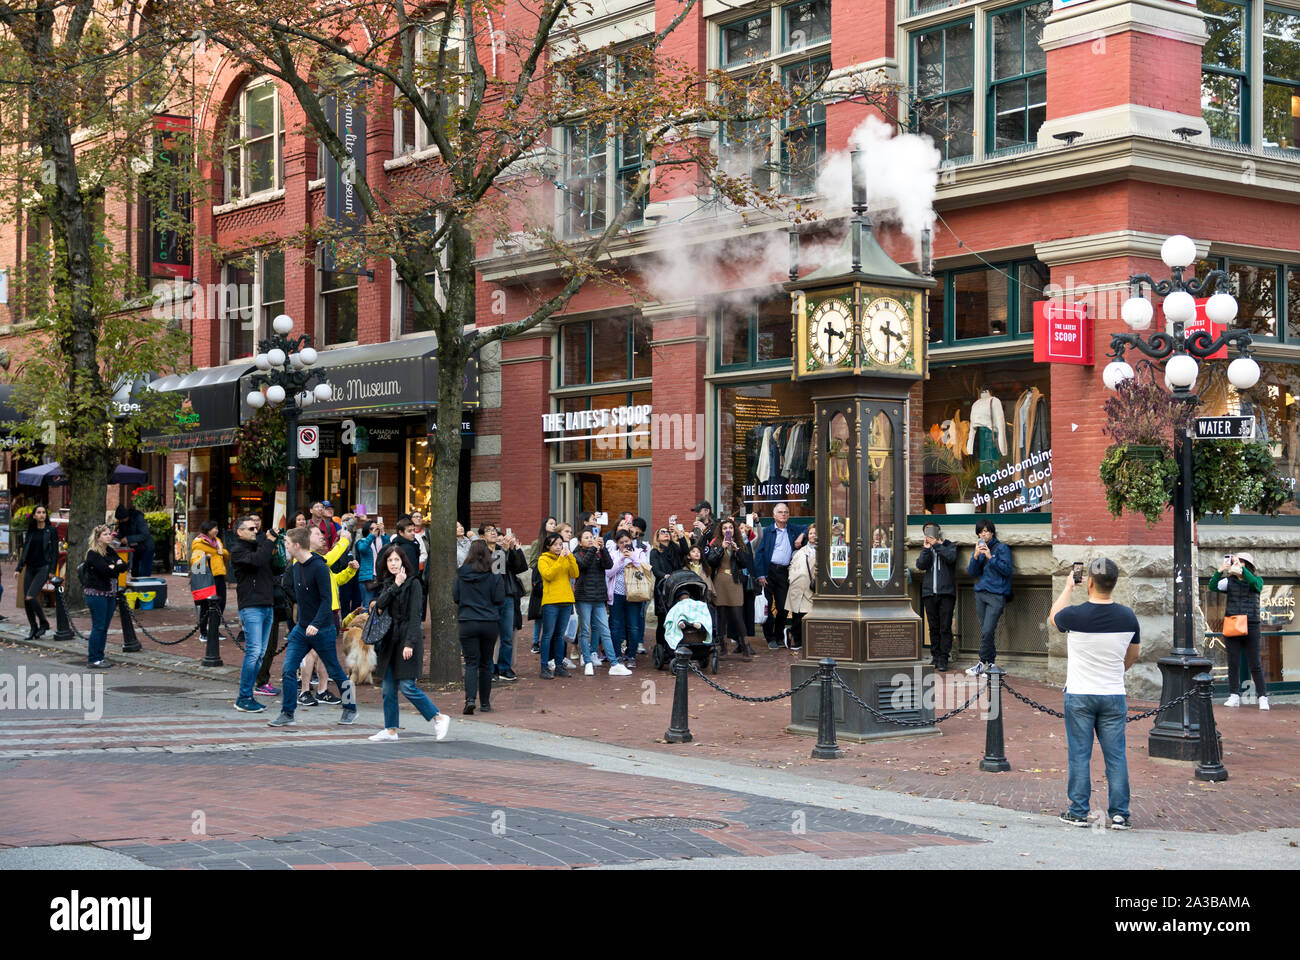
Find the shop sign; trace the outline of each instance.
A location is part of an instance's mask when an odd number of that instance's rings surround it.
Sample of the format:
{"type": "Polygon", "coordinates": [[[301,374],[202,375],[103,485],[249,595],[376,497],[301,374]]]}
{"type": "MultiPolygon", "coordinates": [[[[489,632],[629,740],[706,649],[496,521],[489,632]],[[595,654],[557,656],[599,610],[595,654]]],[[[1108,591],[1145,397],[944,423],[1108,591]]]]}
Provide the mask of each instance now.
{"type": "MultiPolygon", "coordinates": [[[[346,236],[356,235],[366,223],[366,214],[355,185],[366,178],[366,105],[356,100],[364,84],[354,81],[344,92],[343,103],[334,95],[326,96],[325,113],[331,127],[343,144],[345,161],[342,165],[326,150],[325,189],[325,215],[346,236]]],[[[322,246],[322,271],[364,272],[364,264],[339,265],[336,261],[335,242],[329,241],[322,246]]]]}
{"type": "Polygon", "coordinates": [[[808,502],[808,495],[811,489],[811,484],[806,482],[792,483],[778,482],[763,484],[759,483],[742,485],[741,489],[743,501],[750,503],[790,503],[794,502],[803,503],[808,502]]]}
{"type": "Polygon", "coordinates": [[[598,436],[595,431],[607,431],[611,428],[649,427],[651,419],[652,405],[646,404],[542,414],[542,433],[560,433],[555,437],[546,437],[545,442],[549,443],[588,439],[597,439],[624,436],[649,436],[649,430],[632,430],[628,432],[601,432],[598,436]],[[583,433],[583,436],[568,436],[575,432],[583,433]]]}
{"type": "MultiPolygon", "coordinates": [[[[1212,323],[1206,315],[1205,308],[1208,298],[1195,299],[1196,313],[1194,320],[1184,324],[1184,334],[1189,337],[1194,333],[1200,331],[1207,332],[1212,338],[1216,337],[1225,330],[1226,325],[1212,323]]],[[[1157,327],[1171,332],[1171,326],[1163,314],[1163,301],[1157,309],[1156,319],[1157,327]]],[[[1226,343],[1214,353],[1206,359],[1226,359],[1228,355],[1228,348],[1226,343]]]]}
{"type": "Polygon", "coordinates": [[[992,472],[981,474],[976,478],[976,492],[972,501],[977,513],[1013,514],[1036,511],[1052,503],[1052,450],[1036,452],[1017,463],[1009,463],[992,472]]]}
{"type": "Polygon", "coordinates": [[[1034,362],[1092,365],[1094,353],[1093,322],[1086,302],[1066,303],[1051,300],[1034,302],[1034,362]]]}
{"type": "Polygon", "coordinates": [[[159,115],[154,118],[154,167],[164,179],[161,185],[164,194],[155,207],[151,201],[150,236],[152,275],[156,277],[190,279],[192,275],[192,252],[186,235],[178,226],[189,223],[192,207],[189,192],[180,185],[190,163],[187,148],[182,138],[192,130],[192,119],[184,116],[159,115]]]}
{"type": "Polygon", "coordinates": [[[1262,591],[1260,601],[1260,618],[1263,626],[1289,628],[1295,618],[1296,604],[1293,584],[1266,584],[1262,591]]]}

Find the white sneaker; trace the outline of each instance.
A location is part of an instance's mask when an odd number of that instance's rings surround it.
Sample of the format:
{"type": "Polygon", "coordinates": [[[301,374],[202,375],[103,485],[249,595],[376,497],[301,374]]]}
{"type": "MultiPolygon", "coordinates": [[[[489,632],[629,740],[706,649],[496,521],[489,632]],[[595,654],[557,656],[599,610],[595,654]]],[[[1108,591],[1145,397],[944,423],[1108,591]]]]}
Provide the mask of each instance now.
{"type": "Polygon", "coordinates": [[[588,661],[584,668],[584,676],[594,676],[595,672],[594,666],[592,662],[588,661]]]}
{"type": "Polygon", "coordinates": [[[444,739],[448,732],[451,720],[449,716],[444,713],[439,713],[433,719],[435,738],[440,741],[444,739]]]}
{"type": "Polygon", "coordinates": [[[1269,710],[1270,708],[1268,698],[1267,696],[1260,696],[1258,699],[1258,706],[1260,710],[1269,710]]]}
{"type": "Polygon", "coordinates": [[[987,664],[980,662],[965,671],[968,676],[978,676],[984,673],[987,669],[987,664]]]}
{"type": "Polygon", "coordinates": [[[1232,708],[1239,707],[1241,702],[1239,694],[1232,694],[1227,698],[1223,704],[1224,707],[1232,708]]]}
{"type": "Polygon", "coordinates": [[[574,661],[567,657],[563,658],[563,666],[567,669],[573,669],[577,666],[574,661]]]}
{"type": "Polygon", "coordinates": [[[397,741],[399,738],[398,732],[385,729],[367,738],[371,741],[378,742],[397,741]]]}
{"type": "Polygon", "coordinates": [[[632,671],[620,663],[616,662],[609,670],[609,676],[632,676],[632,671]]]}

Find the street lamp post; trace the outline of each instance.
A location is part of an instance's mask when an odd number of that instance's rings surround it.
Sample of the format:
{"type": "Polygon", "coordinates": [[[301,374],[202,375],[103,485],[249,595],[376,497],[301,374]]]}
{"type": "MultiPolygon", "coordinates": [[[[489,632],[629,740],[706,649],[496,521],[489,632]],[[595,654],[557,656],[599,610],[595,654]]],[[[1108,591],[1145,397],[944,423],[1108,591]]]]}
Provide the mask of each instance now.
{"type": "MultiPolygon", "coordinates": [[[[1183,235],[1170,236],[1161,247],[1161,258],[1172,272],[1171,280],[1157,281],[1145,274],[1130,276],[1130,284],[1137,292],[1122,305],[1121,317],[1136,332],[1111,334],[1111,361],[1103,371],[1103,383],[1112,390],[1135,373],[1122,357],[1130,346],[1156,361],[1165,361],[1165,380],[1175,400],[1194,409],[1200,400],[1192,390],[1200,373],[1196,358],[1205,359],[1230,343],[1242,354],[1228,366],[1228,380],[1241,391],[1257,384],[1261,369],[1250,355],[1251,333],[1231,328],[1215,336],[1211,330],[1184,331],[1196,315],[1196,299],[1215,282],[1228,280],[1223,270],[1210,270],[1202,280],[1183,277],[1183,271],[1195,261],[1195,242],[1183,235]],[[1150,325],[1154,310],[1151,302],[1141,295],[1143,283],[1163,298],[1168,329],[1144,337],[1139,333],[1150,325]]],[[[1181,429],[1174,438],[1174,454],[1179,470],[1174,499],[1174,632],[1172,654],[1157,661],[1162,675],[1161,704],[1177,700],[1195,688],[1194,675],[1210,669],[1211,662],[1197,653],[1194,643],[1194,594],[1196,579],[1192,564],[1193,452],[1190,429],[1181,429]]],[[[1149,738],[1149,755],[1163,759],[1196,760],[1199,755],[1197,709],[1189,699],[1159,714],[1149,738]]],[[[1208,298],[1205,307],[1207,319],[1224,326],[1235,319],[1238,307],[1232,295],[1221,291],[1208,298]]]]}
{"type": "Polygon", "coordinates": [[[257,409],[270,402],[273,406],[283,404],[287,427],[286,525],[290,524],[296,510],[297,477],[298,465],[297,430],[300,410],[317,402],[327,401],[332,396],[332,389],[320,371],[312,369],[318,361],[317,351],[311,346],[311,339],[307,334],[293,335],[293,321],[289,316],[281,314],[272,321],[272,336],[259,342],[259,352],[254,360],[257,371],[251,380],[255,388],[246,397],[249,406],[257,409]]]}

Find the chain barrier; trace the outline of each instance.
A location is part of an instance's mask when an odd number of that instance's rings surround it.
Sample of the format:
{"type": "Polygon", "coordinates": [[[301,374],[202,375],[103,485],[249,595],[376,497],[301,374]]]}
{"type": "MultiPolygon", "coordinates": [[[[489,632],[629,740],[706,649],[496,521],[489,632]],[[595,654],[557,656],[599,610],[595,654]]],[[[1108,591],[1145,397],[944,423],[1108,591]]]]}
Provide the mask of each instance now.
{"type": "Polygon", "coordinates": [[[131,621],[136,628],[149,640],[160,645],[167,646],[177,645],[188,640],[197,634],[199,629],[197,626],[189,633],[179,639],[169,641],[165,640],[161,640],[152,635],[147,628],[138,617],[135,610],[131,607],[127,606],[131,621]]]}
{"type": "Polygon", "coordinates": [[[768,697],[752,697],[734,693],[712,680],[700,670],[694,660],[689,660],[688,665],[693,672],[710,686],[735,700],[753,703],[763,703],[777,701],[792,696],[818,680],[818,675],[814,673],[797,686],[789,690],[768,697]]]}
{"type": "MultiPolygon", "coordinates": [[[[1186,702],[1196,695],[1196,688],[1192,687],[1181,696],[1167,703],[1126,718],[1126,723],[1132,723],[1153,717],[1168,709],[1186,702]]],[[[1015,698],[1035,709],[1060,719],[1065,719],[1064,713],[1056,711],[1020,694],[1007,683],[1004,675],[1001,686],[1015,698]]]]}
{"type": "Polygon", "coordinates": [[[942,722],[966,710],[980,698],[988,689],[988,683],[987,678],[983,686],[976,689],[975,694],[964,704],[933,720],[907,720],[888,716],[861,699],[835,670],[832,675],[838,685],[844,691],[847,696],[872,715],[879,721],[907,727],[925,727],[942,722]]]}

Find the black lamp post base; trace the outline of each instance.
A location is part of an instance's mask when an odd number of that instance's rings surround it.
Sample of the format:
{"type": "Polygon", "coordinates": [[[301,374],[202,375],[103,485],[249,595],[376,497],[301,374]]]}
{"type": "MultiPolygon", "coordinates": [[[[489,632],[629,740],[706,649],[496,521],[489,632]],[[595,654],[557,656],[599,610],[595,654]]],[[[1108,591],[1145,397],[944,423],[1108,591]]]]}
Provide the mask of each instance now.
{"type": "MultiPolygon", "coordinates": [[[[1195,762],[1201,759],[1199,715],[1194,697],[1158,715],[1148,741],[1148,751],[1151,758],[1195,762]]],[[[1176,654],[1159,659],[1158,664],[1162,674],[1161,704],[1176,700],[1195,688],[1194,676],[1211,669],[1212,662],[1198,655],[1176,654]]]]}

